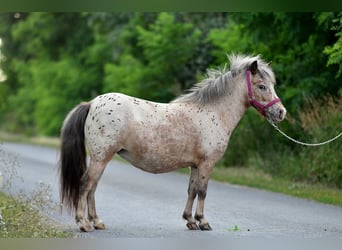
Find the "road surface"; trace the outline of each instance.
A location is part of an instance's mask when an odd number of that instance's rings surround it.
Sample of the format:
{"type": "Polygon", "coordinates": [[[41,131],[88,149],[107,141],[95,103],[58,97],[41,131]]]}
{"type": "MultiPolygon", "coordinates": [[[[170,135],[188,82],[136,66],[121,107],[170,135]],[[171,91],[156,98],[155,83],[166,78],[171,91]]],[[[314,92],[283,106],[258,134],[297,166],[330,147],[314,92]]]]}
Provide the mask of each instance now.
{"type": "MultiPolygon", "coordinates": [[[[76,226],[73,217],[65,212],[50,210],[48,215],[64,228],[72,230],[77,237],[96,238],[108,237],[115,238],[145,237],[150,238],[218,238],[241,237],[274,238],[282,237],[301,238],[342,238],[342,208],[256,189],[226,184],[210,181],[205,207],[205,214],[214,230],[209,232],[195,231],[188,231],[181,216],[186,202],[187,194],[188,176],[177,173],[171,173],[155,175],[144,172],[120,161],[112,161],[107,167],[97,189],[96,196],[97,212],[106,225],[107,229],[88,233],[81,233],[76,226]]],[[[21,188],[27,193],[32,192],[40,182],[50,185],[52,190],[52,200],[57,203],[59,199],[57,164],[59,150],[47,147],[5,142],[1,146],[6,152],[16,155],[20,165],[17,175],[22,177],[24,181],[14,180],[11,192],[15,193],[21,188]]]]}

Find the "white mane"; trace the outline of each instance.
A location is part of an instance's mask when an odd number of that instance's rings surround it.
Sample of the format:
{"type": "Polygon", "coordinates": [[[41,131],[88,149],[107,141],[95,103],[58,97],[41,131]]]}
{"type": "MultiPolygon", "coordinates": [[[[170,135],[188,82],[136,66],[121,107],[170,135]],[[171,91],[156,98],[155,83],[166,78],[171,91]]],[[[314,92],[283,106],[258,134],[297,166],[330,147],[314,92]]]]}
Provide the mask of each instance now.
{"type": "Polygon", "coordinates": [[[236,55],[232,54],[227,56],[230,63],[230,67],[228,71],[226,66],[222,68],[214,69],[208,69],[207,71],[206,78],[197,84],[189,90],[189,93],[183,95],[175,99],[173,102],[195,102],[199,103],[204,104],[214,101],[223,96],[233,87],[234,77],[239,74],[244,73],[250,66],[254,61],[258,61],[258,68],[261,75],[265,77],[270,77],[272,82],[275,82],[275,78],[273,72],[263,60],[259,56],[254,56],[236,55]]]}

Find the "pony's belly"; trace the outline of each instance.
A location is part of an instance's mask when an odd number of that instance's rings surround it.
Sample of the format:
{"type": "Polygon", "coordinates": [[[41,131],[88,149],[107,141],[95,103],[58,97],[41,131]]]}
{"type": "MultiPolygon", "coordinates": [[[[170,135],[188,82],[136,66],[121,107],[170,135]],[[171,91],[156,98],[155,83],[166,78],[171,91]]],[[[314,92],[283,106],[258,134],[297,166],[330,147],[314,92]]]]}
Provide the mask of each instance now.
{"type": "Polygon", "coordinates": [[[134,166],[144,171],[157,174],[158,173],[165,173],[181,168],[189,167],[195,165],[189,161],[179,160],[178,158],[178,160],[174,157],[156,157],[155,155],[151,157],[147,156],[139,156],[141,157],[136,156],[125,150],[121,150],[121,151],[117,153],[124,159],[131,163],[134,166]]]}

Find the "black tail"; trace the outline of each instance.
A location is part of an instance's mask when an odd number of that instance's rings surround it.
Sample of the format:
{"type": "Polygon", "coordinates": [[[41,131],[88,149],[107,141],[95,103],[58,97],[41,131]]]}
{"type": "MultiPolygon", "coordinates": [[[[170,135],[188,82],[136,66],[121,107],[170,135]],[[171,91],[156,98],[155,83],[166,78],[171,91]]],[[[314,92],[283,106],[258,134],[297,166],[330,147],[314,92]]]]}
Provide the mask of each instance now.
{"type": "Polygon", "coordinates": [[[84,140],[84,129],[85,121],[89,111],[90,103],[82,103],[71,111],[65,120],[61,132],[61,147],[59,167],[60,179],[60,190],[61,202],[71,211],[76,211],[79,198],[81,185],[81,179],[86,170],[86,152],[84,140]]]}

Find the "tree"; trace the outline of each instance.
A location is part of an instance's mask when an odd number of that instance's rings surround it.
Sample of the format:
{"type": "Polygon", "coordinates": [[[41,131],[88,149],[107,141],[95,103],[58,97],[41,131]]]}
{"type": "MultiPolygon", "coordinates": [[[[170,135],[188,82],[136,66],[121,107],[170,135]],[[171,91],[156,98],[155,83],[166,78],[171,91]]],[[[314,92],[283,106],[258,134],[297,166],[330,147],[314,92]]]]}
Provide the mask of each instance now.
{"type": "Polygon", "coordinates": [[[2,25],[0,30],[4,45],[3,51],[5,58],[2,63],[7,79],[4,83],[11,91],[8,100],[7,120],[10,128],[14,130],[20,130],[24,128],[26,132],[53,135],[58,134],[64,117],[69,109],[83,99],[88,99],[91,95],[95,95],[101,91],[101,72],[102,68],[97,66],[97,59],[95,54],[101,46],[93,46],[94,40],[91,30],[87,24],[85,16],[80,13],[29,13],[20,14],[20,18],[14,19],[12,15],[2,15],[1,18],[5,20],[9,27],[2,25]]]}
{"type": "Polygon", "coordinates": [[[338,73],[337,71],[336,76],[338,79],[341,75],[342,71],[342,12],[338,12],[340,13],[323,13],[319,15],[317,17],[321,24],[321,25],[325,25],[335,32],[335,36],[337,37],[337,41],[333,44],[328,46],[324,49],[324,53],[328,55],[329,57],[327,64],[328,66],[333,65],[337,65],[338,67],[338,73]]]}
{"type": "Polygon", "coordinates": [[[122,36],[123,42],[126,46],[125,50],[130,54],[123,53],[116,63],[108,63],[106,66],[106,90],[113,89],[117,91],[122,91],[132,95],[137,95],[144,98],[166,102],[173,98],[176,94],[179,94],[182,84],[180,80],[184,72],[187,62],[193,59],[195,55],[195,49],[199,43],[200,31],[194,28],[193,24],[186,22],[177,22],[173,14],[161,12],[157,17],[155,21],[147,25],[140,25],[136,22],[141,18],[138,16],[132,20],[128,29],[122,36]],[[136,42],[133,45],[130,41],[136,42]]]}

